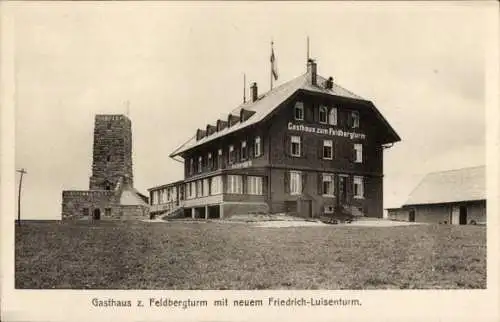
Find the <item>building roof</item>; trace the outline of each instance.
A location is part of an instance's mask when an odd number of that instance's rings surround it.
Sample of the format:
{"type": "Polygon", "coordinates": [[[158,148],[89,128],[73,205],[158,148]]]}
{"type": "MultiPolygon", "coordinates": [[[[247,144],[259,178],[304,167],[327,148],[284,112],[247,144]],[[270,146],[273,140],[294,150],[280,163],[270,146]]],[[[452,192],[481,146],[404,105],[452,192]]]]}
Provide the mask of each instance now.
{"type": "Polygon", "coordinates": [[[413,190],[404,206],[423,204],[430,204],[445,203],[467,201],[486,200],[485,166],[473,167],[437,172],[427,174],[417,187],[413,190]]]}
{"type": "Polygon", "coordinates": [[[261,121],[279,106],[286,100],[299,90],[304,90],[312,92],[327,94],[366,102],[370,108],[374,109],[376,113],[385,124],[393,135],[396,141],[400,140],[399,136],[371,102],[334,83],[332,89],[328,89],[323,86],[327,79],[317,74],[317,85],[311,84],[309,80],[309,71],[304,74],[281,85],[258,97],[255,102],[247,102],[242,104],[229,113],[239,116],[242,109],[256,112],[248,119],[226,128],[197,140],[195,135],[185,143],[171,153],[169,157],[174,157],[188,150],[229,134],[257,123],[261,121]]]}

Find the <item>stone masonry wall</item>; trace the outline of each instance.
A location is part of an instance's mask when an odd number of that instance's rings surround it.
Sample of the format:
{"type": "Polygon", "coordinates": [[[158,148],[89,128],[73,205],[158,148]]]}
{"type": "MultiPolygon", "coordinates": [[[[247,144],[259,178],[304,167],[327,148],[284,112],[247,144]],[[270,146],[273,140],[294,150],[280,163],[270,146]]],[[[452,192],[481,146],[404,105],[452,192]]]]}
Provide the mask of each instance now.
{"type": "Polygon", "coordinates": [[[132,160],[132,143],[131,122],[126,116],[120,115],[97,115],[95,119],[93,149],[93,153],[92,174],[89,186],[90,190],[113,190],[115,187],[120,177],[124,178],[124,184],[133,185],[132,160]]]}
{"type": "Polygon", "coordinates": [[[92,216],[94,209],[100,208],[102,218],[105,212],[105,208],[109,208],[113,204],[117,203],[117,198],[113,191],[63,191],[62,196],[62,218],[64,219],[79,218],[87,216],[92,216]]]}

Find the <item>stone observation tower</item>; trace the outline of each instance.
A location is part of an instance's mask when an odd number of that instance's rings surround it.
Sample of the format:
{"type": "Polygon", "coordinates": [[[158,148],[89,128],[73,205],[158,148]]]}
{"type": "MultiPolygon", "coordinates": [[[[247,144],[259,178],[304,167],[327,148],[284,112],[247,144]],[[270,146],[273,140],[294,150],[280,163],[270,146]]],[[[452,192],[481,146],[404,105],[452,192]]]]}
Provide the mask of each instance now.
{"type": "Polygon", "coordinates": [[[146,218],[149,212],[147,197],[139,193],[133,186],[132,147],[132,137],[131,122],[129,118],[123,115],[96,115],[94,130],[93,151],[92,174],[89,181],[89,190],[81,191],[62,191],[62,219],[74,218],[95,220],[104,219],[133,219],[146,218]]]}

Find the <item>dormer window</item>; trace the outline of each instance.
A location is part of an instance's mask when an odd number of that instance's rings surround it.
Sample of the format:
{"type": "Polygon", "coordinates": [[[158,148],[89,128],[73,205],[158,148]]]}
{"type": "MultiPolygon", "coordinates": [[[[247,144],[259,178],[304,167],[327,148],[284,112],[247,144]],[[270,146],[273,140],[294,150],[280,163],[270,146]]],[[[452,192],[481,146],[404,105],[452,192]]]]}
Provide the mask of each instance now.
{"type": "Polygon", "coordinates": [[[295,120],[304,120],[304,106],[302,102],[298,102],[295,104],[294,111],[294,116],[295,120]]]}
{"type": "Polygon", "coordinates": [[[319,122],[323,124],[326,124],[327,122],[327,118],[328,114],[327,111],[327,107],[325,106],[320,106],[319,109],[319,122]]]}
{"type": "Polygon", "coordinates": [[[337,108],[333,107],[330,110],[328,120],[330,125],[337,125],[337,108]]]}

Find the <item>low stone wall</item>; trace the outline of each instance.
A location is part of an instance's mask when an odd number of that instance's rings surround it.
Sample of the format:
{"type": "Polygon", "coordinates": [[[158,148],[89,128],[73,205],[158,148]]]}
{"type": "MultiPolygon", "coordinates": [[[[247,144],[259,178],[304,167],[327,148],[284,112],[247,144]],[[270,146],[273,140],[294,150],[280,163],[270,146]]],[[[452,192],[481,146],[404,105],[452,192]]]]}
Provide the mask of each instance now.
{"type": "Polygon", "coordinates": [[[116,197],[113,191],[98,190],[94,191],[62,191],[62,219],[66,219],[86,217],[92,217],[95,208],[99,208],[101,213],[101,217],[103,216],[106,208],[117,202],[116,197]]]}

